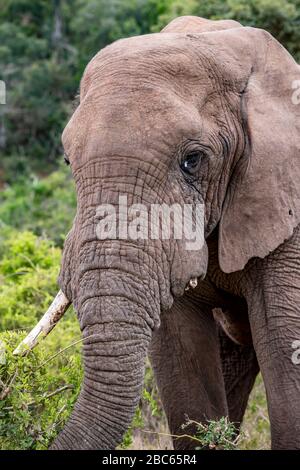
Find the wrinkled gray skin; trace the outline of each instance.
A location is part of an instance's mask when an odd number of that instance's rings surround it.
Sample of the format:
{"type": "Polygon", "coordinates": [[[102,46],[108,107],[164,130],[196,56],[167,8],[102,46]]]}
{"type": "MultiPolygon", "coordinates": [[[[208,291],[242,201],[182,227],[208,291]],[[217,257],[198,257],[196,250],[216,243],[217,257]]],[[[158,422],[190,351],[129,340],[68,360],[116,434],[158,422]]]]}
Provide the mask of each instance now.
{"type": "MultiPolygon", "coordinates": [[[[88,65],[81,83],[80,104],[63,133],[63,142],[76,184],[78,205],[73,227],[66,240],[59,282],[61,289],[75,306],[82,331],[85,375],[81,393],[69,421],[53,444],[53,449],[111,449],[118,445],[131,420],[141,392],[146,355],[149,351],[172,435],[180,433],[185,417],[202,422],[228,415],[231,421],[240,423],[257,373],[261,370],[266,387],[274,449],[300,448],[300,367],[292,363],[292,342],[300,338],[300,240],[299,107],[292,104],[292,81],[300,77],[299,67],[282,47],[267,33],[229,21],[214,22],[185,16],[174,21],[161,33],[121,40],[101,51],[88,65]],[[184,240],[99,240],[96,235],[97,206],[104,203],[117,204],[119,194],[127,194],[129,203],[204,203],[205,246],[197,251],[186,251],[184,240]],[[193,181],[181,170],[180,165],[194,149],[202,156],[193,181]],[[186,285],[193,276],[199,278],[198,287],[185,292],[186,285]]],[[[195,442],[178,438],[174,443],[176,449],[194,448],[195,442]]]]}

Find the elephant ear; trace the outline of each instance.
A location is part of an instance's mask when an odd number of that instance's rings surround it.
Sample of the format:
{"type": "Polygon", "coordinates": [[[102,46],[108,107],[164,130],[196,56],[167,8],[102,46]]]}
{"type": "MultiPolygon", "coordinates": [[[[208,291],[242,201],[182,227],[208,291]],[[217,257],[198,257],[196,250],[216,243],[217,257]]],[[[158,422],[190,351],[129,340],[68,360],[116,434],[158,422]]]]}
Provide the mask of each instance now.
{"type": "Polygon", "coordinates": [[[294,229],[300,222],[300,105],[295,98],[295,86],[300,82],[300,67],[283,47],[267,32],[252,28],[240,28],[239,34],[249,34],[249,59],[245,58],[246,53],[240,58],[241,64],[252,59],[252,69],[242,97],[242,110],[245,116],[248,139],[248,148],[234,170],[224,202],[219,230],[219,261],[221,269],[227,273],[241,270],[252,257],[264,258],[292,235],[294,229]]]}

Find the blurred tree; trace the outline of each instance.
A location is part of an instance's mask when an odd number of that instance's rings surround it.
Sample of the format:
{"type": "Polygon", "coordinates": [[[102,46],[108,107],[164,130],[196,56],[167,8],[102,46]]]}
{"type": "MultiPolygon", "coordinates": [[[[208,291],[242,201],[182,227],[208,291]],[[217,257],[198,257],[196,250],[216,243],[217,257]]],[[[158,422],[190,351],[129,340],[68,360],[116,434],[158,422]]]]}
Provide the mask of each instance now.
{"type": "Polygon", "coordinates": [[[25,159],[30,169],[47,170],[47,164],[53,163],[61,150],[59,137],[70,109],[70,99],[76,91],[77,84],[74,80],[74,72],[77,68],[77,58],[76,49],[69,47],[67,39],[63,34],[63,15],[69,21],[73,1],[65,2],[59,1],[35,0],[31,1],[21,0],[0,0],[0,63],[1,79],[6,82],[7,92],[7,104],[2,110],[2,132],[5,136],[5,141],[1,148],[3,155],[7,155],[6,160],[13,155],[14,164],[11,169],[26,170],[26,166],[20,165],[20,161],[25,159]]]}
{"type": "Polygon", "coordinates": [[[71,111],[71,102],[76,93],[83,70],[90,59],[100,48],[121,37],[143,34],[149,32],[152,24],[157,22],[158,18],[168,7],[170,0],[80,0],[0,0],[0,78],[7,83],[7,105],[1,108],[0,123],[1,139],[0,146],[1,158],[0,163],[1,177],[7,180],[19,173],[29,171],[48,172],[56,159],[61,153],[60,134],[71,111]],[[3,176],[4,170],[9,168],[11,174],[3,176]]]}
{"type": "Polygon", "coordinates": [[[153,25],[157,24],[159,17],[172,5],[172,0],[109,0],[77,0],[76,5],[77,13],[70,23],[70,27],[72,42],[78,46],[79,57],[78,80],[81,75],[88,61],[102,48],[116,40],[121,38],[149,33],[153,25]]]}
{"type": "Polygon", "coordinates": [[[300,62],[300,0],[292,0],[288,1],[284,0],[227,0],[228,6],[228,11],[223,15],[227,18],[235,19],[245,25],[252,26],[264,29],[268,31],[289,50],[292,55],[300,62]]]}

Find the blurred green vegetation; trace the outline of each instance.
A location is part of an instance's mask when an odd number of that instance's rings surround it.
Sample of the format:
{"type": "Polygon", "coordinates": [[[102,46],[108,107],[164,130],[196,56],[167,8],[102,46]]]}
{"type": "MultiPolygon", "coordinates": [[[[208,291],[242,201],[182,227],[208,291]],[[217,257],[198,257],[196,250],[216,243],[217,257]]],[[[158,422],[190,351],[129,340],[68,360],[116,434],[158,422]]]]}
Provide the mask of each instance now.
{"type": "Polygon", "coordinates": [[[7,186],[0,193],[0,238],[1,236],[1,227],[3,232],[5,227],[12,227],[19,230],[29,230],[40,236],[45,237],[53,241],[57,245],[61,247],[67,233],[71,227],[76,208],[76,199],[73,181],[71,177],[70,169],[61,164],[59,169],[45,178],[30,175],[26,178],[23,176],[17,179],[15,183],[7,186]]]}
{"type": "Polygon", "coordinates": [[[55,294],[57,290],[56,278],[58,273],[60,258],[60,250],[54,247],[52,242],[38,238],[31,232],[24,232],[16,233],[12,231],[10,237],[5,240],[1,248],[3,253],[0,262],[0,330],[9,330],[30,327],[35,324],[37,320],[46,310],[49,303],[55,294]]]}
{"type": "Polygon", "coordinates": [[[61,230],[64,234],[71,221],[75,198],[71,183],[66,185],[66,174],[65,169],[52,174],[43,180],[36,178],[19,180],[16,184],[9,187],[0,194],[0,333],[0,392],[0,449],[41,449],[46,448],[68,417],[79,391],[82,375],[80,349],[80,342],[52,358],[61,350],[80,339],[79,326],[72,309],[68,312],[49,338],[25,358],[14,357],[11,352],[47,309],[57,291],[57,279],[61,255],[61,236],[56,231],[58,210],[62,210],[61,230]],[[60,208],[56,204],[63,204],[60,208]]]}
{"type": "Polygon", "coordinates": [[[0,394],[0,449],[44,449],[61,428],[66,419],[69,415],[80,388],[82,376],[80,348],[81,343],[79,326],[72,309],[67,313],[49,338],[24,358],[12,356],[12,351],[47,309],[57,290],[57,278],[61,254],[61,249],[54,246],[53,241],[40,237],[29,231],[17,231],[13,228],[6,226],[0,230],[2,242],[0,248],[0,332],[0,394]]]}

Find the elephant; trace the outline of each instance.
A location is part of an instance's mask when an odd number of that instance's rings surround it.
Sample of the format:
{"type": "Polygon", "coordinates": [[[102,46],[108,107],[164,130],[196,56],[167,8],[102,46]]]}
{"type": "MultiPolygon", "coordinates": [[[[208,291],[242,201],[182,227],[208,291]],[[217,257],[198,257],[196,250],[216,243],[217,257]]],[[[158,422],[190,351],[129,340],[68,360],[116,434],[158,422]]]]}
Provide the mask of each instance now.
{"type": "MultiPolygon", "coordinates": [[[[65,241],[58,283],[63,294],[76,310],[83,338],[84,377],[81,391],[70,418],[52,445],[51,449],[115,449],[130,424],[142,390],[146,356],[149,356],[172,436],[188,434],[182,427],[188,415],[191,421],[202,423],[226,416],[239,427],[242,422],[249,395],[260,370],[266,390],[273,449],[300,449],[300,367],[292,359],[295,343],[300,337],[300,107],[293,98],[295,84],[300,78],[300,67],[282,45],[266,31],[227,20],[214,21],[197,17],[180,17],[168,24],[161,32],[119,40],[101,50],[88,64],[80,84],[80,101],[62,135],[65,158],[71,169],[77,191],[77,210],[73,225],[65,241]],[[151,205],[202,206],[202,216],[191,215],[194,224],[199,222],[204,240],[194,249],[187,249],[188,237],[98,236],[97,229],[105,218],[99,207],[120,207],[120,195],[123,201],[113,222],[121,223],[124,217],[123,202],[149,209],[151,205]]],[[[195,449],[195,441],[184,437],[174,439],[174,449],[195,449]]],[[[193,434],[195,425],[191,423],[188,431],[193,434]]]]}

